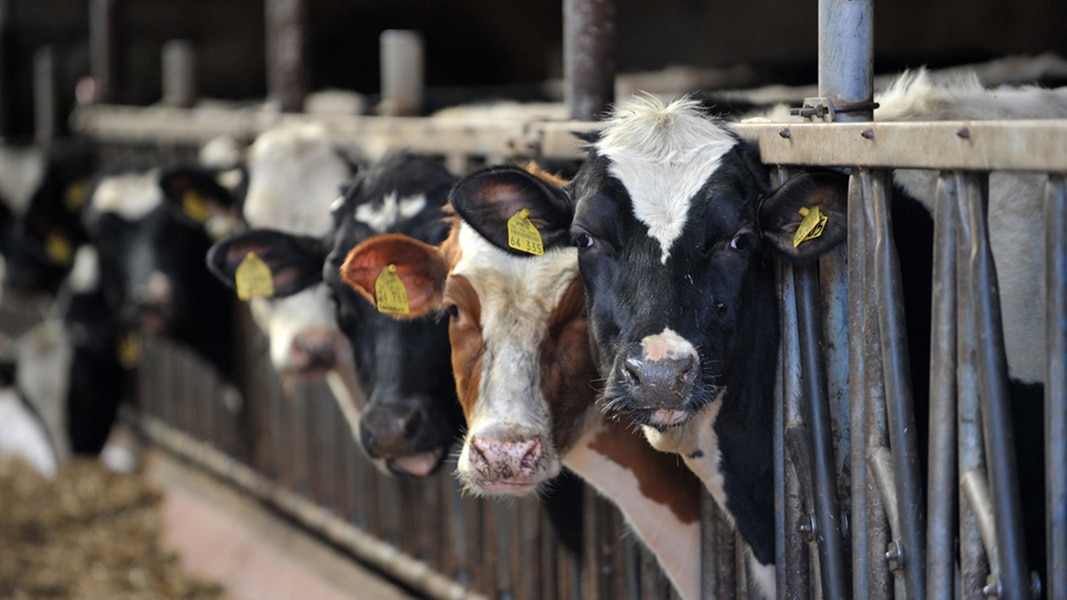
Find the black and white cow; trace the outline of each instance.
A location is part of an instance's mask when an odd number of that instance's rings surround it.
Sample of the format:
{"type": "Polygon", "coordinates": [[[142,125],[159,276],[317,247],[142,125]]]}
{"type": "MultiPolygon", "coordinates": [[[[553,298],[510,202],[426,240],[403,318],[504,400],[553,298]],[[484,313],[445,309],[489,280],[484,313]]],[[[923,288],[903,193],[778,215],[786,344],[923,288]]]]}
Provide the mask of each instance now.
{"type": "Polygon", "coordinates": [[[104,452],[121,404],[130,396],[134,361],[125,342],[124,330],[108,306],[96,273],[96,254],[91,244],[78,248],[71,272],[59,290],[52,314],[11,342],[9,357],[11,370],[0,396],[0,453],[22,456],[44,475],[54,476],[57,466],[72,456],[97,456],[105,452],[104,461],[115,470],[130,470],[133,466],[133,457],[114,445],[104,452]]]}
{"type": "Polygon", "coordinates": [[[358,437],[365,452],[383,471],[424,477],[439,468],[457,434],[462,420],[449,361],[447,323],[430,317],[397,321],[376,311],[339,278],[339,269],[349,250],[369,237],[389,232],[405,233],[432,245],[442,242],[449,231],[441,210],[455,179],[436,161],[405,153],[391,155],[358,174],[348,191],[332,208],[333,231],[325,237],[303,236],[263,229],[254,230],[226,239],[214,246],[206,259],[215,275],[235,288],[237,269],[251,251],[271,269],[274,297],[285,297],[325,281],[336,303],[336,318],[353,351],[358,383],[367,396],[367,404],[359,416],[358,437]]]}
{"type": "Polygon", "coordinates": [[[215,369],[224,380],[232,382],[234,377],[233,314],[231,293],[210,274],[202,259],[212,243],[214,235],[231,232],[239,224],[230,191],[217,183],[212,173],[196,168],[178,168],[164,171],[155,170],[100,177],[90,190],[84,218],[90,241],[97,250],[100,282],[110,308],[125,327],[153,335],[164,336],[186,347],[215,369]]]}
{"type": "MultiPolygon", "coordinates": [[[[601,401],[605,408],[639,423],[654,447],[679,454],[729,514],[751,549],[749,565],[758,589],[774,595],[772,401],[779,337],[773,261],[809,261],[844,239],[846,184],[845,176],[824,172],[802,172],[775,190],[754,146],[741,139],[690,99],[664,104],[652,98],[638,98],[616,110],[600,133],[588,139],[588,159],[566,189],[574,201],[571,231],[587,293],[593,351],[606,382],[601,401]],[[830,219],[822,236],[794,247],[793,237],[800,220],[799,209],[818,206],[830,219]]],[[[1042,239],[1034,225],[1040,211],[1042,177],[1013,173],[992,175],[990,209],[992,244],[1002,274],[1001,292],[1010,370],[1016,381],[1040,381],[1039,359],[1044,337],[1041,301],[1042,239]]],[[[986,91],[975,80],[933,85],[921,74],[907,76],[881,96],[876,119],[921,119],[1067,117],[1067,92],[1033,89],[986,91]]],[[[899,171],[896,181],[902,188],[893,204],[895,228],[910,227],[901,238],[903,272],[913,267],[926,274],[907,279],[926,282],[925,290],[904,291],[929,313],[929,254],[910,247],[930,245],[933,175],[899,171]]]]}
{"type": "Polygon", "coordinates": [[[87,239],[81,220],[81,212],[87,187],[96,170],[96,151],[86,142],[59,141],[47,150],[36,146],[0,146],[0,200],[9,215],[0,234],[0,250],[5,262],[4,285],[18,291],[54,295],[71,267],[75,251],[87,239]]]}

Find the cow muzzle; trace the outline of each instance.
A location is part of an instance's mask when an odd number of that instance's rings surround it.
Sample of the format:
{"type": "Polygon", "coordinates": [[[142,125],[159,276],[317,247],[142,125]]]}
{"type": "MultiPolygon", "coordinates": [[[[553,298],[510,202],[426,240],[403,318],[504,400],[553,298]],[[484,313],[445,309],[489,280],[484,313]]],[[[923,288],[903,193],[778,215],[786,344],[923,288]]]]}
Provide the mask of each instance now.
{"type": "Polygon", "coordinates": [[[385,467],[390,474],[423,477],[434,473],[443,461],[452,440],[450,431],[446,431],[441,419],[434,418],[427,403],[433,401],[426,397],[416,397],[393,403],[383,403],[372,399],[360,420],[359,430],[361,447],[369,457],[385,467]]]}
{"type": "Polygon", "coordinates": [[[476,493],[491,495],[525,495],[534,491],[542,483],[558,474],[560,465],[550,444],[545,442],[542,436],[534,432],[512,427],[506,427],[479,431],[469,435],[460,457],[457,473],[468,489],[476,493]]]}
{"type": "Polygon", "coordinates": [[[691,417],[698,404],[694,399],[694,392],[701,383],[700,357],[693,346],[681,338],[660,334],[627,346],[616,361],[613,378],[615,402],[609,408],[616,411],[630,413],[637,422],[656,427],[668,427],[684,423],[691,417]]]}

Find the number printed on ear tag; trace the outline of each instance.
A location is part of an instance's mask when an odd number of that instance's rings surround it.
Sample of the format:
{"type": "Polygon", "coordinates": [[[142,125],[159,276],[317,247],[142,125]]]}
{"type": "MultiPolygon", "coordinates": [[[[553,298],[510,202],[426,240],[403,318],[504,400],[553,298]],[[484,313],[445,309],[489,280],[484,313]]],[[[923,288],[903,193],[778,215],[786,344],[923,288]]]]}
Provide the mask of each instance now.
{"type": "Polygon", "coordinates": [[[390,264],[382,269],[375,282],[375,298],[378,311],[385,314],[398,314],[407,315],[410,311],[406,289],[401,279],[396,273],[397,269],[395,264],[390,264]]]}
{"type": "Polygon", "coordinates": [[[256,297],[273,297],[275,292],[272,273],[268,265],[254,253],[250,251],[238,266],[235,273],[236,290],[239,299],[246,300],[256,297]]]}
{"type": "Polygon", "coordinates": [[[524,208],[511,217],[508,221],[508,243],[511,248],[537,256],[543,256],[544,252],[542,238],[536,227],[529,221],[529,210],[524,208]]]}

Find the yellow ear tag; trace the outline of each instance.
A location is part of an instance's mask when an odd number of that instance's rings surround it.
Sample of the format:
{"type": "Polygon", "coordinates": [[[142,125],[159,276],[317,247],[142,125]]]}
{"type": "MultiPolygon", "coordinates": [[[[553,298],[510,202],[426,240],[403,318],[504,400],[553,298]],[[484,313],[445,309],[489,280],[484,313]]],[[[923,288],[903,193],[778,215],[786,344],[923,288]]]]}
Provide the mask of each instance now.
{"type": "Polygon", "coordinates": [[[134,334],[130,333],[119,339],[118,344],[117,353],[120,364],[127,369],[131,369],[135,367],[139,364],[141,356],[141,351],[138,338],[134,334]]]}
{"type": "Polygon", "coordinates": [[[272,273],[268,265],[254,253],[250,251],[238,266],[235,272],[236,289],[238,298],[242,300],[248,300],[254,297],[273,297],[275,292],[272,273]]]}
{"type": "Polygon", "coordinates": [[[817,206],[810,209],[802,207],[798,212],[804,217],[797,229],[794,236],[793,243],[794,248],[798,247],[800,243],[816,238],[822,235],[825,226],[828,220],[828,216],[822,214],[817,206]]]}
{"type": "Polygon", "coordinates": [[[538,230],[529,220],[529,210],[524,208],[511,217],[507,222],[508,230],[508,241],[509,247],[537,256],[543,256],[544,252],[542,239],[538,230]]]}
{"type": "Polygon", "coordinates": [[[397,269],[395,264],[388,264],[380,273],[375,282],[375,298],[378,311],[385,314],[409,314],[410,311],[406,289],[401,279],[396,273],[397,269]]]}
{"type": "Polygon", "coordinates": [[[203,197],[193,190],[189,190],[183,195],[182,206],[184,212],[193,219],[200,223],[206,222],[211,215],[208,205],[203,197]]]}
{"type": "Polygon", "coordinates": [[[57,233],[53,233],[48,235],[45,242],[45,252],[49,260],[58,265],[69,265],[72,259],[73,254],[73,250],[69,241],[63,236],[57,233]]]}
{"type": "Polygon", "coordinates": [[[84,179],[70,184],[66,189],[64,195],[64,206],[68,212],[73,213],[80,211],[86,196],[88,184],[84,179]]]}

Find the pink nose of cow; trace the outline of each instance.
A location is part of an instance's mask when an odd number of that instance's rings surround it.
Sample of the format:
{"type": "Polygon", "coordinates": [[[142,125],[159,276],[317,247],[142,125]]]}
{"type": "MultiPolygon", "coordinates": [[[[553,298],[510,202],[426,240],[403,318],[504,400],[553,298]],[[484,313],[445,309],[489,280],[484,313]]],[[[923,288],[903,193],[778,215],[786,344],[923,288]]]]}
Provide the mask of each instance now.
{"type": "Polygon", "coordinates": [[[482,479],[492,483],[510,483],[519,484],[528,483],[542,471],[543,444],[539,435],[531,438],[507,441],[492,437],[476,437],[471,439],[471,463],[482,479]]]}
{"type": "Polygon", "coordinates": [[[300,373],[311,373],[330,370],[336,366],[339,352],[339,336],[331,332],[305,332],[294,338],[290,348],[290,365],[293,370],[300,373]]]}

